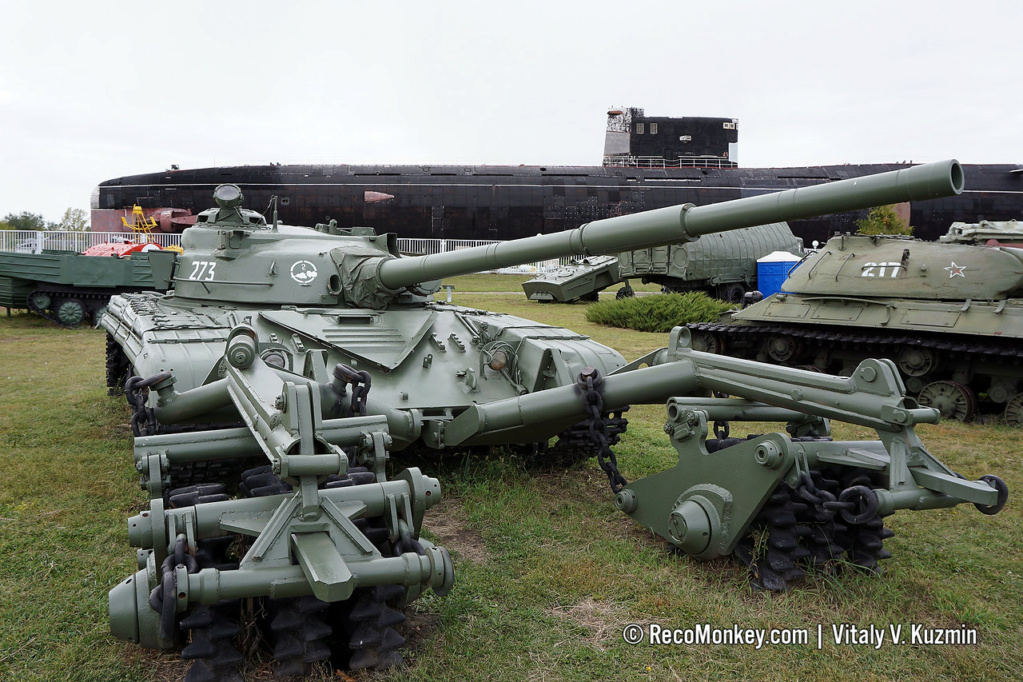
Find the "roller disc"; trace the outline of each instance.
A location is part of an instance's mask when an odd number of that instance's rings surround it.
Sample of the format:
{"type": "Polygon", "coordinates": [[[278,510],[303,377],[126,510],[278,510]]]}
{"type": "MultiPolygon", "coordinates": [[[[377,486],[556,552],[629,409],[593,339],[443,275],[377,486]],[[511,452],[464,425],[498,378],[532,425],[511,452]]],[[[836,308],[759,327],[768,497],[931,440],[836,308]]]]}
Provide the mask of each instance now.
{"type": "Polygon", "coordinates": [[[938,365],[937,352],[930,348],[913,346],[906,346],[899,351],[897,361],[899,369],[906,375],[912,377],[917,377],[925,375],[935,370],[938,365]]]}
{"type": "Polygon", "coordinates": [[[1008,425],[1018,427],[1023,427],[1023,392],[1008,401],[1004,414],[1005,421],[1008,425]]]}
{"type": "Polygon", "coordinates": [[[975,417],[977,406],[976,399],[972,391],[966,386],[956,381],[934,381],[922,389],[918,399],[921,405],[938,409],[942,417],[946,419],[953,419],[964,422],[970,421],[975,417]]]}
{"type": "Polygon", "coordinates": [[[770,358],[776,362],[782,363],[789,362],[799,354],[800,350],[800,344],[798,340],[792,337],[781,334],[774,334],[767,340],[767,352],[770,358]]]}
{"type": "Polygon", "coordinates": [[[55,311],[57,320],[63,327],[74,328],[80,326],[87,316],[86,308],[82,302],[76,299],[67,299],[58,303],[55,311]]]}

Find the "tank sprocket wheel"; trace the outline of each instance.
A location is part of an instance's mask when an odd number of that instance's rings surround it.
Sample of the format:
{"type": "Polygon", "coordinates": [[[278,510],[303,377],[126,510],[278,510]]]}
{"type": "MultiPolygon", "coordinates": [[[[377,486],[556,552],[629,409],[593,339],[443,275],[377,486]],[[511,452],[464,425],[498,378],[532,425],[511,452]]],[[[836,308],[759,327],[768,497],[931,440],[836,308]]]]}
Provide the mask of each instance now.
{"type": "Polygon", "coordinates": [[[976,398],[972,390],[966,385],[952,381],[942,380],[930,383],[921,390],[918,399],[921,406],[937,408],[943,418],[953,419],[963,422],[969,422],[976,416],[977,406],[976,398]]]}
{"type": "Polygon", "coordinates": [[[26,303],[29,310],[37,314],[42,314],[50,307],[52,300],[49,294],[44,291],[38,290],[30,293],[26,298],[26,303]]]}
{"type": "Polygon", "coordinates": [[[724,354],[725,348],[725,342],[723,336],[715,332],[704,330],[693,330],[691,336],[691,345],[692,349],[697,351],[718,354],[724,354]]]}
{"type": "Polygon", "coordinates": [[[1019,427],[1023,427],[1023,393],[1020,393],[1008,401],[1004,414],[1005,423],[1010,426],[1019,427]]]}

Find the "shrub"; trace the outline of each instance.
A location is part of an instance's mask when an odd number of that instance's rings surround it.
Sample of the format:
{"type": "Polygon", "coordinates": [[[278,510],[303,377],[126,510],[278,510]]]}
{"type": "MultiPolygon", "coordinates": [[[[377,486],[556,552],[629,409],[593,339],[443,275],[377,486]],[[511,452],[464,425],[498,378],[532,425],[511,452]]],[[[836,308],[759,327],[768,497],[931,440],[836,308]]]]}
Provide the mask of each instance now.
{"type": "Polygon", "coordinates": [[[897,214],[894,206],[888,205],[871,208],[866,219],[857,221],[856,225],[859,233],[870,235],[911,235],[913,227],[908,224],[908,220],[903,219],[897,214]]]}
{"type": "Polygon", "coordinates": [[[646,296],[594,303],[587,308],[586,317],[588,321],[606,326],[633,329],[639,331],[665,333],[675,326],[692,323],[716,321],[719,314],[733,308],[733,305],[709,297],[702,292],[689,292],[684,294],[670,294],[646,296]]]}

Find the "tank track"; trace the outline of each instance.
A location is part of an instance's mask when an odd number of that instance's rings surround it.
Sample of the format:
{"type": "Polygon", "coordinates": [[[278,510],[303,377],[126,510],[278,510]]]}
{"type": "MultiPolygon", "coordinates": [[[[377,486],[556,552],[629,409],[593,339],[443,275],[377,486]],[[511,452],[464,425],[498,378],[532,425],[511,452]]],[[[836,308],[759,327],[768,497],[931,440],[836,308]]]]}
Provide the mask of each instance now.
{"type": "Polygon", "coordinates": [[[894,532],[884,526],[884,516],[876,514],[860,523],[849,523],[838,513],[812,501],[816,496],[807,489],[812,488],[818,493],[825,491],[836,499],[843,489],[858,485],[878,487],[880,483],[865,470],[840,467],[829,467],[808,473],[812,486],[796,489],[784,482],[778,486],[750,525],[750,529],[734,549],[735,556],[749,568],[751,579],[756,586],[771,591],[786,591],[791,583],[803,578],[808,570],[832,574],[845,567],[876,573],[883,572],[879,562],[892,556],[883,546],[884,540],[894,536],[894,532]]]}
{"type": "Polygon", "coordinates": [[[131,364],[120,345],[108,332],[106,336],[105,371],[107,390],[109,396],[123,395],[125,383],[132,373],[131,364]]]}
{"type": "Polygon", "coordinates": [[[849,374],[857,363],[867,358],[888,358],[895,362],[909,393],[915,397],[929,384],[936,381],[954,382],[968,390],[965,396],[967,403],[975,401],[976,396],[987,391],[994,372],[978,370],[980,362],[1011,369],[1002,376],[1009,378],[1008,394],[1003,402],[1009,402],[1023,384],[1023,346],[1018,339],[952,338],[946,335],[925,332],[913,335],[900,330],[885,333],[820,326],[802,328],[791,325],[754,325],[723,323],[695,323],[686,326],[693,332],[704,332],[716,339],[707,350],[732,356],[790,366],[814,366],[825,371],[849,374]],[[914,376],[909,376],[899,362],[900,353],[905,351],[930,351],[936,360],[933,369],[914,376]],[[787,352],[772,353],[767,350],[771,337],[790,340],[791,356],[780,359],[787,352]],[[814,350],[831,348],[850,359],[829,358],[827,362],[815,362],[814,350]]]}

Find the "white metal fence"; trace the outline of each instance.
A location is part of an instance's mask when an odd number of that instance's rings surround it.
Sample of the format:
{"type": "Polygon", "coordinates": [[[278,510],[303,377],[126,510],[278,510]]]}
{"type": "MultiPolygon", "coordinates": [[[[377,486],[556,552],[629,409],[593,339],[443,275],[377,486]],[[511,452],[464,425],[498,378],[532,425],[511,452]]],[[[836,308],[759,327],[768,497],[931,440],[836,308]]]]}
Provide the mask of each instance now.
{"type": "MultiPolygon", "coordinates": [[[[139,241],[138,236],[130,232],[80,232],[0,230],[0,252],[40,253],[44,250],[57,250],[81,252],[94,245],[110,242],[139,241]]],[[[498,240],[465,240],[441,239],[398,238],[398,250],[405,255],[428,255],[499,243],[498,240]]],[[[550,271],[568,262],[567,257],[528,264],[500,270],[504,273],[538,273],[550,271]]],[[[154,233],[143,240],[163,246],[180,246],[181,234],[154,233]]]]}
{"type": "MultiPolygon", "coordinates": [[[[44,250],[57,250],[81,252],[92,246],[109,242],[129,242],[140,241],[139,236],[129,232],[97,232],[85,231],[81,232],[63,231],[28,231],[0,230],[0,251],[27,253],[40,253],[44,250]]],[[[164,247],[173,245],[180,246],[181,234],[156,233],[141,239],[141,241],[159,244],[164,247]]]]}

